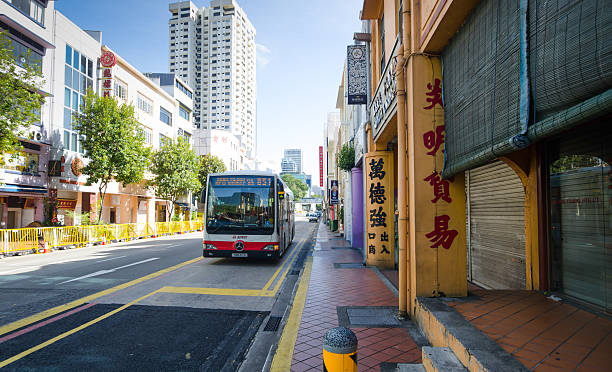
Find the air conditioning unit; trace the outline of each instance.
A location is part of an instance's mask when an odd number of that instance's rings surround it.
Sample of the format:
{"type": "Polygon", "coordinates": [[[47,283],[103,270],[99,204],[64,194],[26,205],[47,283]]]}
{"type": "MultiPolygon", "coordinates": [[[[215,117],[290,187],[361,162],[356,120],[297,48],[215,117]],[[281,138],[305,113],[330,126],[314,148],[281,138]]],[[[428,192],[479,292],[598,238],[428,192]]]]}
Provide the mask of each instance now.
{"type": "Polygon", "coordinates": [[[42,135],[40,132],[36,131],[31,131],[29,134],[28,138],[32,140],[41,141],[42,139],[42,135]]]}

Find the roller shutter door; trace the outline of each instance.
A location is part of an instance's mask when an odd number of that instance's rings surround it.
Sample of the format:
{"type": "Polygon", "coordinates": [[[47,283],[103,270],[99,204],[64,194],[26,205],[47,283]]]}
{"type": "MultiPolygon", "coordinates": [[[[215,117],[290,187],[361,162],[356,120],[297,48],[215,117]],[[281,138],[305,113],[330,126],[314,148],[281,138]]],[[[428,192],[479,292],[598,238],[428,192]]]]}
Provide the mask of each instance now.
{"type": "Polygon", "coordinates": [[[525,250],[524,215],[524,191],[520,179],[510,167],[501,161],[495,162],[466,172],[468,255],[468,278],[473,282],[486,288],[495,289],[525,289],[525,250]]]}

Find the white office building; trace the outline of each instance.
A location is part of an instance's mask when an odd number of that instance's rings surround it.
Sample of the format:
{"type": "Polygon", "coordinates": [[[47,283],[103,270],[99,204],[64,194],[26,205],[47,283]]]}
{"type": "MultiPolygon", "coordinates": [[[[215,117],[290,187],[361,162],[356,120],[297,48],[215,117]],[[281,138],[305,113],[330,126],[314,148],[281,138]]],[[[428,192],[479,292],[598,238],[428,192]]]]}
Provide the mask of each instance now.
{"type": "Polygon", "coordinates": [[[253,167],[256,147],[256,62],[255,29],[242,9],[232,0],[211,0],[209,7],[198,8],[190,1],[175,2],[169,5],[171,16],[169,22],[169,72],[174,73],[189,84],[194,90],[194,122],[196,129],[194,136],[194,150],[200,155],[211,153],[215,154],[215,145],[212,141],[217,135],[212,132],[225,131],[227,137],[234,136],[233,140],[240,141],[238,169],[253,167]]]}
{"type": "Polygon", "coordinates": [[[293,173],[302,173],[302,169],[303,159],[302,150],[300,149],[285,149],[284,152],[284,159],[290,160],[291,161],[295,163],[296,169],[293,173]]]}

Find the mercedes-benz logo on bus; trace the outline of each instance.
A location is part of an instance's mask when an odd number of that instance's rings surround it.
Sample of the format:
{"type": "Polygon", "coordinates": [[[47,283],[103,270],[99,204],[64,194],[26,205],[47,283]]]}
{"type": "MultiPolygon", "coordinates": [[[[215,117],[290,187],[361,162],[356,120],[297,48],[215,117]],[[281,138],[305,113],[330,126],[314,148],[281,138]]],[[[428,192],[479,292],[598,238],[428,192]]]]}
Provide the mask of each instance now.
{"type": "Polygon", "coordinates": [[[237,241],[234,243],[234,247],[236,251],[240,251],[244,250],[244,243],[241,241],[237,241]]]}

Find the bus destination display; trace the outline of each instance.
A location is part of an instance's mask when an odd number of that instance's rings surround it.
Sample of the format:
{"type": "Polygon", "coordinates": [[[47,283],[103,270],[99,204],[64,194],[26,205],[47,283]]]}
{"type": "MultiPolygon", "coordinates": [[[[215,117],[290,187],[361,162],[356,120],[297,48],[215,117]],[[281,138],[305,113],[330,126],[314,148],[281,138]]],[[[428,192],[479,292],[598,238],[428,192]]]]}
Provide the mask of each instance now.
{"type": "Polygon", "coordinates": [[[212,178],[212,182],[214,187],[270,187],[272,183],[272,177],[241,176],[221,176],[212,178]]]}

